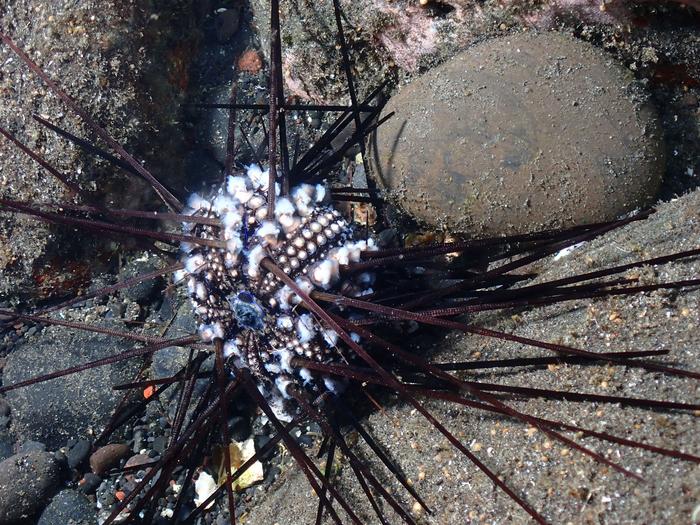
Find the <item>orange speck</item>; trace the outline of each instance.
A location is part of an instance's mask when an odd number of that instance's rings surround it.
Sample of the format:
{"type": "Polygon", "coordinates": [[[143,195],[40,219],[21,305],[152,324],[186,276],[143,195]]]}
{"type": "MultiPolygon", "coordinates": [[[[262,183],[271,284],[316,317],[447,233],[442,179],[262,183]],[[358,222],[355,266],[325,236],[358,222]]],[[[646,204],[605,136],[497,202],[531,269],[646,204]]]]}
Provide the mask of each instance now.
{"type": "Polygon", "coordinates": [[[239,58],[237,64],[240,71],[246,72],[254,75],[260,72],[262,68],[262,60],[259,55],[257,51],[250,49],[243,52],[239,58]]]}
{"type": "Polygon", "coordinates": [[[124,500],[126,496],[125,492],[123,491],[117,491],[115,494],[115,496],[120,502],[124,500]]]}
{"type": "Polygon", "coordinates": [[[144,389],[143,394],[144,399],[148,399],[153,395],[154,391],[154,387],[153,386],[149,386],[144,389]]]}

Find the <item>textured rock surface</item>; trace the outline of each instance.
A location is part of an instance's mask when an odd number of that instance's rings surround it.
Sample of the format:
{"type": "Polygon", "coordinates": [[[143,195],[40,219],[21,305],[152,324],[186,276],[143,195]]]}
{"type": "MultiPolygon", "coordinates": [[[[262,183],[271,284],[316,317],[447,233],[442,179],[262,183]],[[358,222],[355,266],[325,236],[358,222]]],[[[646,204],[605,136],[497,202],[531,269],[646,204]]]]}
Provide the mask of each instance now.
{"type": "Polygon", "coordinates": [[[0,463],[0,525],[17,525],[21,523],[28,523],[30,518],[36,514],[56,489],[61,477],[61,465],[55,458],[53,454],[45,452],[32,452],[23,454],[18,454],[10,457],[0,463]]]}
{"type": "Polygon", "coordinates": [[[67,489],[58,493],[42,513],[36,525],[94,525],[97,523],[96,514],[93,503],[88,500],[84,495],[77,491],[69,489],[67,489]]]}
{"type": "MultiPolygon", "coordinates": [[[[70,437],[95,435],[103,428],[123,394],[112,390],[110,386],[130,381],[138,370],[138,362],[129,360],[39,384],[34,386],[11,391],[7,395],[14,409],[11,429],[18,437],[18,441],[37,439],[47,444],[50,449],[61,447],[70,437]]],[[[3,384],[8,385],[46,373],[64,369],[98,359],[114,355],[132,348],[130,343],[106,336],[81,333],[59,327],[45,328],[40,336],[24,343],[9,356],[4,371],[3,384]]]]}
{"type": "MultiPolygon", "coordinates": [[[[190,16],[183,21],[181,9],[185,9],[189,1],[179,0],[169,3],[168,17],[159,18],[159,12],[132,0],[87,1],[79,3],[60,1],[13,0],[0,4],[0,29],[9,36],[121,143],[138,156],[150,161],[147,166],[167,184],[178,180],[183,167],[170,152],[180,149],[180,135],[174,128],[184,79],[180,78],[193,46],[186,45],[187,33],[176,29],[190,21],[190,16]],[[181,40],[177,48],[172,48],[171,31],[181,40]]],[[[81,137],[95,141],[95,135],[3,44],[0,48],[2,75],[0,79],[0,124],[98,201],[108,195],[108,203],[115,207],[139,207],[153,202],[154,196],[145,182],[94,159],[33,120],[32,115],[37,114],[81,137]]],[[[96,263],[93,244],[106,248],[88,235],[74,236],[65,229],[44,225],[30,218],[3,213],[0,218],[0,300],[37,299],[74,292],[87,282],[96,263]],[[92,265],[85,264],[84,258],[92,259],[92,265]]],[[[33,202],[60,202],[70,198],[63,184],[0,136],[0,197],[33,202]]]]}
{"type": "Polygon", "coordinates": [[[664,166],[661,134],[656,117],[629,72],[589,44],[558,33],[528,33],[498,38],[475,46],[409,84],[390,100],[384,111],[396,114],[376,132],[375,175],[390,191],[391,197],[408,213],[428,225],[474,236],[490,236],[564,227],[613,219],[622,213],[649,204],[659,188],[664,166]]]}
{"type": "MultiPolygon", "coordinates": [[[[513,420],[439,402],[426,402],[426,407],[466,445],[552,523],[687,523],[700,497],[700,470],[693,464],[589,438],[576,440],[644,477],[644,483],[628,478],[513,420]]],[[[679,292],[661,291],[639,296],[569,302],[528,311],[483,315],[473,319],[476,324],[542,340],[568,344],[592,351],[670,350],[672,354],[658,361],[695,371],[700,358],[699,310],[700,288],[679,292]]],[[[379,440],[435,513],[430,516],[423,514],[420,523],[440,525],[459,523],[530,523],[529,517],[410,406],[392,397],[380,397],[381,410],[371,415],[366,423],[371,435],[379,440]]],[[[540,264],[541,280],[549,280],[697,247],[700,231],[700,190],[671,202],[659,204],[657,214],[588,243],[554,264],[550,259],[540,264]]],[[[697,455],[699,448],[698,417],[692,413],[664,413],[611,404],[509,399],[508,403],[521,411],[656,445],[674,447],[697,455]]],[[[697,402],[697,387],[692,379],[666,376],[637,369],[566,365],[479,374],[466,373],[461,377],[522,386],[615,395],[626,393],[634,397],[697,402]]],[[[248,523],[314,523],[318,501],[300,469],[285,467],[272,492],[252,506],[248,523]]],[[[454,333],[435,343],[435,362],[541,356],[546,352],[509,343],[454,333]]],[[[379,523],[346,461],[341,463],[341,472],[335,482],[363,523],[379,523]]],[[[660,282],[700,276],[700,260],[695,258],[650,269],[660,282]]],[[[411,508],[414,503],[364,444],[358,450],[362,457],[375,458],[372,464],[389,491],[411,508]]],[[[402,522],[386,508],[389,524],[402,522]]]]}

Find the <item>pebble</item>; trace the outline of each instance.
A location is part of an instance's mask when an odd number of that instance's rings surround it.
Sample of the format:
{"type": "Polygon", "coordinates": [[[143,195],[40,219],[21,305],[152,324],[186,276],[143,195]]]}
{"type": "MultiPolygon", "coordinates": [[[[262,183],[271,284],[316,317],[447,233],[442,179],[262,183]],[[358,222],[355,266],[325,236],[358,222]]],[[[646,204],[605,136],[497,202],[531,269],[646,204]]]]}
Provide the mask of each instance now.
{"type": "Polygon", "coordinates": [[[0,398],[0,417],[9,417],[11,411],[9,403],[4,399],[0,398]]]}
{"type": "Polygon", "coordinates": [[[79,484],[80,486],[80,490],[86,494],[93,494],[97,489],[100,485],[102,481],[98,475],[91,473],[86,473],[83,477],[79,484]]]}
{"type": "Polygon", "coordinates": [[[68,465],[72,469],[78,468],[88,457],[90,453],[92,445],[90,441],[86,439],[81,439],[68,449],[67,458],[68,465]]]}
{"type": "Polygon", "coordinates": [[[29,440],[22,443],[20,447],[18,452],[23,453],[35,452],[36,451],[42,452],[46,451],[46,444],[37,441],[29,440]]]}
{"type": "Polygon", "coordinates": [[[1,461],[13,455],[14,451],[14,440],[9,432],[2,427],[0,430],[0,461],[1,461]]]}
{"type": "MultiPolygon", "coordinates": [[[[125,468],[134,467],[150,463],[154,460],[146,454],[137,454],[130,457],[126,462],[124,466],[125,468]]],[[[141,478],[142,476],[137,475],[142,471],[132,471],[125,474],[126,481],[133,482],[135,477],[135,476],[141,478]]],[[[143,470],[146,472],[151,469],[148,468],[143,470]]]]}
{"type": "Polygon", "coordinates": [[[655,112],[627,69],[590,44],[560,33],[517,33],[478,44],[405,86],[388,103],[383,114],[396,113],[377,130],[372,159],[374,176],[389,190],[390,198],[412,216],[428,226],[477,237],[513,234],[614,219],[623,213],[649,204],[658,190],[664,170],[663,142],[655,112]]]}
{"type": "Polygon", "coordinates": [[[218,10],[215,20],[215,28],[216,38],[219,43],[226,43],[234,36],[240,27],[241,11],[240,5],[230,9],[222,9],[218,10]]]}
{"type": "Polygon", "coordinates": [[[92,472],[99,475],[104,473],[112,467],[117,465],[121,459],[125,458],[130,452],[130,447],[124,444],[108,444],[96,450],[90,457],[89,461],[92,472]]]}
{"type": "Polygon", "coordinates": [[[96,511],[93,504],[85,495],[78,491],[71,489],[65,489],[57,494],[42,513],[36,525],[95,525],[97,522],[96,515],[96,511]]]}
{"type": "Polygon", "coordinates": [[[16,454],[0,462],[0,525],[11,525],[36,515],[43,507],[46,502],[57,489],[62,477],[62,467],[53,454],[42,451],[32,451],[32,452],[16,454]]]}

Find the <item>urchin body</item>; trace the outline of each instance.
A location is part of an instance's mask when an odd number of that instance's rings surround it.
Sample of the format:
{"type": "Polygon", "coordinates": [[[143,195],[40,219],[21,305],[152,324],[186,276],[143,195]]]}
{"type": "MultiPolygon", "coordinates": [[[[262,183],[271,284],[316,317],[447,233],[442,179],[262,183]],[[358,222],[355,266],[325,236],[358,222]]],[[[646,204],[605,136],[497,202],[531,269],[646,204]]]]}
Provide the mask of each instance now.
{"type": "Polygon", "coordinates": [[[292,189],[288,197],[276,197],[273,217],[268,218],[268,172],[252,164],[244,174],[228,177],[227,182],[206,198],[194,193],[189,200],[188,215],[218,219],[219,225],[184,222],[183,227],[189,235],[225,242],[226,248],[182,244],[184,269],[175,274],[175,282],[186,281],[202,339],[208,342],[218,339],[223,342],[224,357],[230,359],[235,368],[248,368],[257,381],[259,388],[279,416],[287,420],[295,411],[287,393],[287,386],[294,384],[317,394],[324,391],[339,393],[343,390],[343,383],[324,375],[317,375],[302,367],[293,367],[289,361],[296,356],[322,363],[331,363],[350,360],[349,350],[339,348],[337,334],[321,325],[313,316],[299,308],[301,300],[295,292],[260,264],[266,258],[272,260],[307,293],[320,289],[357,297],[371,292],[374,275],[366,273],[342,277],[341,267],[360,260],[361,251],[375,248],[372,240],[355,240],[354,228],[329,203],[325,186],[303,184],[292,189]]]}

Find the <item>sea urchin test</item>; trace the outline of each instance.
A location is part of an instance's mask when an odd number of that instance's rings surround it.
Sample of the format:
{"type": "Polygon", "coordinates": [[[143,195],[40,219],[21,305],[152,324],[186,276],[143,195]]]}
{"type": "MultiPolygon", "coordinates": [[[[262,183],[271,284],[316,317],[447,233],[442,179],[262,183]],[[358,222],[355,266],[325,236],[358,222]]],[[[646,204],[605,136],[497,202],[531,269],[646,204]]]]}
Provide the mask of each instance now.
{"type": "Polygon", "coordinates": [[[319,324],[311,314],[298,312],[295,306],[302,302],[291,288],[261,266],[262,259],[271,258],[306,293],[319,289],[357,297],[371,292],[374,275],[362,273],[345,278],[341,276],[341,266],[360,261],[361,251],[375,249],[373,240],[355,240],[352,227],[329,202],[325,185],[303,184],[292,189],[289,196],[275,198],[274,218],[267,219],[269,173],[252,164],[243,175],[229,176],[225,184],[209,196],[191,195],[187,215],[219,219],[220,225],[185,222],[183,226],[186,233],[204,239],[225,241],[225,249],[182,243],[184,269],[175,273],[176,282],[186,280],[190,297],[199,323],[199,335],[207,342],[219,339],[223,342],[224,357],[232,360],[236,367],[249,369],[257,380],[259,388],[280,417],[287,419],[293,411],[286,389],[288,385],[295,384],[317,393],[327,390],[338,394],[343,388],[341,381],[324,376],[317,376],[307,369],[291,367],[290,361],[295,356],[326,363],[339,361],[342,357],[337,345],[337,334],[319,324]]]}

